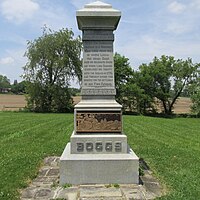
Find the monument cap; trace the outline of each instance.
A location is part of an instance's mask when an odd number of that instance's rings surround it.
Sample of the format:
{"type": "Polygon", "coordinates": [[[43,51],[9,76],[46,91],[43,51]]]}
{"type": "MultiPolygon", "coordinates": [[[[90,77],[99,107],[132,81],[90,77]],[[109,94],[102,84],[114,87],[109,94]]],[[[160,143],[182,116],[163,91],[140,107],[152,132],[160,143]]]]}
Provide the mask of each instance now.
{"type": "Polygon", "coordinates": [[[78,24],[78,28],[81,30],[88,29],[107,29],[114,30],[116,29],[119,22],[121,16],[121,12],[118,10],[112,8],[112,5],[99,1],[94,2],[89,4],[86,4],[83,9],[78,10],[76,13],[77,20],[78,24]]]}
{"type": "Polygon", "coordinates": [[[100,1],[95,1],[97,2],[90,3],[85,5],[84,8],[89,8],[87,9],[92,8],[93,8],[100,9],[98,8],[104,9],[102,8],[108,9],[112,9],[112,5],[110,4],[105,3],[100,1]]]}

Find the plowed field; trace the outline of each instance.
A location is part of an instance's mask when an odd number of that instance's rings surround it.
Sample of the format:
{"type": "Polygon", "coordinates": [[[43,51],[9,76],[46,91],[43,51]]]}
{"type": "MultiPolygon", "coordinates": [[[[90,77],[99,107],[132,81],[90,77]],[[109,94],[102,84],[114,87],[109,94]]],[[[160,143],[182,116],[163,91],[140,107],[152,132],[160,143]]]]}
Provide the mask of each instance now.
{"type": "MultiPolygon", "coordinates": [[[[16,95],[0,94],[0,110],[12,110],[10,111],[19,110],[20,108],[24,108],[26,106],[26,102],[25,97],[24,95],[16,95]]],[[[191,100],[189,98],[185,98],[183,97],[179,99],[175,105],[175,107],[174,112],[178,114],[183,113],[190,113],[191,100]]],[[[74,104],[77,104],[80,100],[81,98],[78,96],[74,97],[73,96],[74,104]]]]}

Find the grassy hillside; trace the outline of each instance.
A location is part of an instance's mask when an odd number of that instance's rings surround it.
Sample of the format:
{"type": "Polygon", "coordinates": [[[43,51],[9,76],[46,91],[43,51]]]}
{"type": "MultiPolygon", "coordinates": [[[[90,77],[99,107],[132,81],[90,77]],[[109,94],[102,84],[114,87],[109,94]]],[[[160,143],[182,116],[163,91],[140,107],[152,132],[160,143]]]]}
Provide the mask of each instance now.
{"type": "MultiPolygon", "coordinates": [[[[168,199],[181,200],[188,199],[198,199],[200,196],[200,180],[200,119],[188,119],[182,118],[170,119],[166,119],[136,116],[124,116],[124,130],[128,137],[129,143],[136,153],[147,162],[150,167],[161,181],[166,184],[170,192],[167,196],[160,199],[168,199]]],[[[35,176],[43,158],[49,155],[60,155],[69,139],[73,129],[73,114],[42,114],[22,113],[0,112],[0,199],[17,199],[18,193],[18,189],[26,186],[29,181],[35,176]]]]}

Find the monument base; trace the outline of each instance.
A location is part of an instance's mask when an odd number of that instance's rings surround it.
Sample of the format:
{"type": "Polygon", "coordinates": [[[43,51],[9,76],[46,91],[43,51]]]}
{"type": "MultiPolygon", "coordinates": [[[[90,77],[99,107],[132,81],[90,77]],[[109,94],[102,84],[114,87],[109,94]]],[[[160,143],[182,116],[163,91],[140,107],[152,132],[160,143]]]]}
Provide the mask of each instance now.
{"type": "Polygon", "coordinates": [[[138,184],[139,180],[139,159],[136,155],[131,149],[125,154],[71,154],[71,145],[72,144],[68,143],[60,159],[60,185],[67,184],[77,184],[75,185],[84,184],[138,184]]]}
{"type": "Polygon", "coordinates": [[[74,154],[113,154],[117,153],[117,154],[121,153],[127,154],[127,136],[123,134],[103,134],[105,135],[99,134],[75,134],[73,131],[71,138],[70,137],[71,147],[71,153],[74,154]],[[79,143],[79,145],[81,144],[82,146],[82,150],[81,147],[78,151],[77,147],[79,143]],[[92,148],[91,148],[87,150],[87,146],[88,144],[90,148],[92,144],[92,148]],[[111,144],[111,146],[107,146],[107,144],[111,144]],[[102,148],[97,148],[100,147],[102,148]],[[110,147],[112,148],[107,148],[110,147]]]}

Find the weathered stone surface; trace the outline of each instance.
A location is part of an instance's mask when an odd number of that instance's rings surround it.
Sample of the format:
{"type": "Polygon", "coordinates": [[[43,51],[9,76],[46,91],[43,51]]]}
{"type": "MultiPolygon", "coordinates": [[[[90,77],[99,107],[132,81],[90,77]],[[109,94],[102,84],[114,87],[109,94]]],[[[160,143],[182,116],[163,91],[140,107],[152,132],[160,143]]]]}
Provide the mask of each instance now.
{"type": "Polygon", "coordinates": [[[94,197],[88,197],[84,198],[85,197],[79,199],[82,200],[127,200],[125,199],[123,198],[125,197],[96,197],[98,198],[94,197]]]}
{"type": "Polygon", "coordinates": [[[109,4],[104,3],[99,1],[88,4],[86,4],[83,9],[78,10],[76,14],[77,18],[78,25],[79,29],[83,30],[84,29],[99,29],[97,30],[105,29],[105,26],[107,30],[114,30],[116,29],[119,22],[121,16],[121,12],[112,8],[113,7],[109,4]],[[91,16],[89,17],[84,17],[86,16],[91,16]]]}
{"type": "MultiPolygon", "coordinates": [[[[93,31],[95,34],[93,38],[93,40],[85,41],[83,40],[84,51],[83,54],[83,67],[82,88],[82,95],[95,95],[108,95],[111,91],[111,95],[115,95],[114,73],[113,49],[113,40],[103,41],[94,40],[95,37],[98,32],[93,31]]],[[[84,31],[83,37],[87,33],[87,30],[86,32],[84,31]]],[[[106,36],[105,38],[103,34],[104,40],[105,40],[106,36]]],[[[100,33],[98,36],[101,35],[100,33]]]]}
{"type": "MultiPolygon", "coordinates": [[[[114,35],[112,30],[85,30],[82,36],[82,40],[85,41],[114,41],[114,35]]],[[[87,46],[84,46],[84,49],[87,49],[87,46]]],[[[111,50],[113,49],[113,45],[112,47],[111,45],[111,50]]],[[[83,44],[84,45],[85,45],[84,41],[83,44]]],[[[112,43],[110,44],[112,45],[112,43]]]]}
{"type": "Polygon", "coordinates": [[[42,182],[43,183],[47,183],[52,182],[52,183],[56,181],[57,181],[58,177],[51,177],[43,176],[45,177],[41,176],[39,177],[37,177],[33,182],[33,184],[40,182],[41,183],[42,182]]]}
{"type": "Polygon", "coordinates": [[[83,112],[76,112],[76,132],[79,133],[121,133],[122,131],[122,116],[121,112],[105,112],[107,111],[101,112],[86,112],[81,111],[83,112]]]}
{"type": "Polygon", "coordinates": [[[37,193],[38,188],[36,187],[29,187],[25,189],[22,191],[21,197],[24,198],[28,198],[26,199],[32,198],[36,197],[35,196],[36,191],[37,193]]]}
{"type": "Polygon", "coordinates": [[[97,134],[93,134],[91,138],[91,134],[75,134],[73,133],[70,140],[71,142],[71,153],[74,154],[87,154],[88,152],[87,148],[86,150],[87,143],[92,143],[93,145],[93,149],[88,153],[93,154],[127,154],[127,137],[123,134],[108,134],[108,133],[104,135],[97,134]],[[111,146],[112,148],[109,149],[108,146],[110,142],[112,143],[111,146]]]}
{"type": "Polygon", "coordinates": [[[43,168],[45,169],[41,169],[38,174],[38,176],[45,176],[48,170],[49,172],[49,169],[47,168],[43,168]]]}
{"type": "Polygon", "coordinates": [[[53,157],[48,157],[44,159],[44,165],[55,167],[57,166],[58,168],[59,161],[58,160],[59,158],[55,156],[51,156],[53,157]]]}
{"type": "Polygon", "coordinates": [[[113,46],[114,36],[113,32],[117,27],[121,14],[121,12],[113,9],[111,5],[100,2],[86,5],[84,9],[77,11],[77,20],[79,29],[83,30],[83,38],[82,36],[83,44],[83,66],[82,87],[81,91],[82,95],[110,95],[114,96],[116,93],[115,89],[114,76],[113,46]],[[97,15],[95,14],[100,13],[97,15]]]}
{"type": "Polygon", "coordinates": [[[146,199],[145,197],[145,193],[146,193],[142,186],[140,185],[129,185],[127,186],[125,185],[120,187],[124,196],[127,200],[142,200],[146,199]]]}
{"type": "Polygon", "coordinates": [[[60,188],[62,189],[58,192],[57,197],[57,198],[71,200],[77,200],[78,198],[78,187],[72,187],[68,188],[60,188]]]}
{"type": "Polygon", "coordinates": [[[53,168],[55,169],[51,169],[47,172],[46,176],[51,177],[55,177],[56,175],[56,178],[59,174],[59,168],[53,168]]]}
{"type": "Polygon", "coordinates": [[[91,187],[81,187],[80,190],[80,197],[83,198],[97,198],[108,197],[117,198],[122,197],[122,194],[120,189],[118,187],[117,189],[115,188],[96,187],[95,187],[89,186],[91,187]]]}
{"type": "MultiPolygon", "coordinates": [[[[91,138],[83,138],[79,141],[68,143],[60,159],[60,184],[70,183],[73,184],[85,184],[122,183],[138,183],[138,170],[139,166],[138,157],[131,151],[127,151],[127,141],[124,146],[124,140],[94,140],[92,134],[99,134],[103,137],[107,134],[122,134],[121,106],[115,100],[114,66],[113,53],[113,46],[114,36],[113,32],[117,27],[121,15],[120,11],[113,9],[111,5],[99,2],[86,5],[83,9],[77,11],[77,20],[79,28],[83,33],[83,60],[82,93],[83,98],[75,107],[75,135],[91,134],[91,138]]],[[[71,141],[76,138],[71,137],[71,141]]]]}
{"type": "MultiPolygon", "coordinates": [[[[162,195],[162,188],[157,180],[151,175],[152,173],[149,169],[147,174],[145,169],[144,173],[146,174],[142,177],[146,177],[143,183],[144,185],[125,184],[121,184],[117,186],[117,188],[112,185],[104,185],[106,184],[96,185],[93,184],[89,185],[80,185],[68,187],[69,188],[60,187],[57,182],[52,182],[52,178],[56,177],[46,177],[46,173],[42,173],[34,180],[29,187],[25,189],[21,192],[21,200],[35,200],[33,199],[40,200],[60,199],[71,200],[108,200],[141,200],[146,199],[150,200],[162,195]],[[155,182],[147,182],[151,180],[155,182]],[[35,180],[40,180],[39,182],[35,181],[35,180]],[[156,186],[156,191],[155,189],[156,186]]],[[[46,165],[39,170],[42,171],[53,169],[56,171],[57,167],[52,167],[50,161],[48,166],[46,165]]],[[[56,163],[59,159],[57,156],[56,163]]],[[[51,161],[51,157],[47,159],[51,161]]],[[[57,179],[58,181],[58,176],[57,179]]]]}
{"type": "Polygon", "coordinates": [[[42,189],[38,189],[35,194],[35,198],[44,198],[42,199],[47,198],[51,198],[53,193],[51,190],[52,189],[40,188],[42,189]]]}
{"type": "Polygon", "coordinates": [[[161,196],[162,194],[162,188],[160,184],[156,178],[151,175],[150,176],[149,169],[146,174],[143,176],[141,178],[142,181],[146,190],[150,192],[152,196],[161,196]]]}
{"type": "Polygon", "coordinates": [[[70,143],[68,143],[60,159],[61,160],[60,169],[60,184],[62,185],[66,183],[75,184],[104,184],[115,183],[122,184],[124,183],[129,184],[133,183],[137,184],[139,181],[139,165],[138,158],[135,154],[131,149],[125,154],[71,154],[71,149],[70,143]]]}

